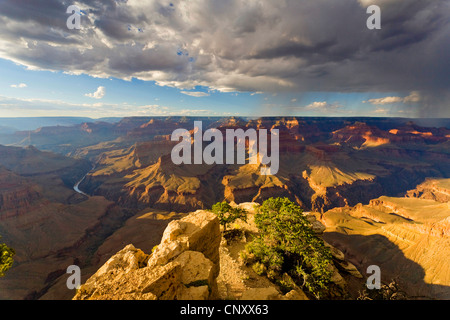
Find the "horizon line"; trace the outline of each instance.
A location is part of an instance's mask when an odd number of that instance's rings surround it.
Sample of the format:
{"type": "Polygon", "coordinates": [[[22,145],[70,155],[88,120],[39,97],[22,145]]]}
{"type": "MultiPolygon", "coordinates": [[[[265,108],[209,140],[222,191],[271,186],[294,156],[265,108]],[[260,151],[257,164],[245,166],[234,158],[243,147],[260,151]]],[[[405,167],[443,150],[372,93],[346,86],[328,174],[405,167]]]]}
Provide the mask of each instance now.
{"type": "Polygon", "coordinates": [[[387,116],[325,116],[327,115],[319,116],[294,116],[290,115],[256,116],[242,116],[230,115],[216,116],[218,115],[211,116],[201,115],[203,116],[169,115],[149,115],[145,116],[109,116],[99,117],[77,116],[27,116],[5,117],[0,116],[0,119],[29,119],[58,118],[72,118],[70,119],[84,118],[93,120],[108,119],[140,118],[169,118],[173,117],[188,118],[247,118],[253,119],[268,118],[362,118],[385,119],[418,119],[441,120],[450,120],[450,117],[409,117],[387,116]]]}

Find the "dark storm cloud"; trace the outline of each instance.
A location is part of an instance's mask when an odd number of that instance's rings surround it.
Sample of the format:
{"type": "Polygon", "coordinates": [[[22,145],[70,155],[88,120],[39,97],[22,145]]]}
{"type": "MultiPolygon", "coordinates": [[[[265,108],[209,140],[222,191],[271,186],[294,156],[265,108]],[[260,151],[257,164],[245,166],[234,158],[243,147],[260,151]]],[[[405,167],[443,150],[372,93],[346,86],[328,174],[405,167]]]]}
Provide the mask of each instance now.
{"type": "Polygon", "coordinates": [[[450,49],[450,2],[446,0],[314,0],[307,1],[289,0],[278,1],[263,0],[202,0],[174,1],[156,0],[100,1],[86,0],[77,2],[84,12],[81,30],[66,30],[66,7],[72,3],[68,1],[25,0],[21,1],[5,0],[0,3],[0,56],[36,68],[84,73],[96,76],[111,76],[128,79],[132,77],[187,89],[200,85],[223,91],[285,91],[404,92],[419,91],[424,100],[441,106],[434,109],[445,112],[445,102],[435,96],[448,97],[450,67],[449,63],[450,49]],[[382,30],[370,30],[366,28],[366,8],[371,4],[378,4],[382,11],[382,30]]]}
{"type": "Polygon", "coordinates": [[[65,12],[67,8],[62,1],[36,0],[4,0],[0,2],[0,15],[16,21],[21,21],[34,22],[38,24],[53,27],[61,27],[65,26],[66,18],[60,14],[61,12],[65,12]]]}

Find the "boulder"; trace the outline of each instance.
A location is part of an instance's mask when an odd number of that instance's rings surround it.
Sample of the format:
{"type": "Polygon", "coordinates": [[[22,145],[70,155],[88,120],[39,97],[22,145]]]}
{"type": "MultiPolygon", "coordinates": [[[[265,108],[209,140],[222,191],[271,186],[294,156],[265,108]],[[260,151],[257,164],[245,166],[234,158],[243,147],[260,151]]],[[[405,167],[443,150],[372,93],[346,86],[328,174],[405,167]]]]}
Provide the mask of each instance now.
{"type": "Polygon", "coordinates": [[[325,246],[329,248],[334,260],[341,261],[345,261],[345,257],[344,253],[335,247],[324,241],[325,246]]]}
{"type": "Polygon", "coordinates": [[[311,213],[304,213],[305,218],[310,222],[313,230],[316,234],[323,234],[326,228],[320,221],[318,221],[315,215],[311,213]]]}
{"type": "Polygon", "coordinates": [[[187,250],[187,243],[175,240],[173,241],[167,242],[163,244],[158,245],[150,257],[148,262],[148,266],[154,266],[167,264],[171,260],[175,258],[183,252],[187,250]]]}
{"type": "Polygon", "coordinates": [[[148,266],[163,265],[176,257],[185,251],[197,251],[203,253],[206,258],[213,262],[214,266],[214,276],[217,277],[220,270],[220,265],[219,248],[221,239],[220,226],[217,216],[211,212],[203,210],[199,210],[179,220],[170,222],[163,234],[161,242],[151,256],[148,262],[148,266]]]}
{"type": "Polygon", "coordinates": [[[131,244],[130,244],[113,256],[94,274],[98,277],[112,270],[117,269],[122,269],[126,273],[139,268],[145,265],[146,261],[148,260],[148,256],[141,250],[136,248],[131,244]]]}
{"type": "Polygon", "coordinates": [[[247,210],[246,211],[250,214],[256,214],[256,210],[260,205],[260,204],[253,202],[244,202],[246,203],[241,203],[235,206],[237,207],[241,209],[247,210]]]}
{"type": "Polygon", "coordinates": [[[315,233],[318,234],[323,234],[323,232],[324,232],[326,228],[322,223],[318,221],[314,221],[312,224],[312,228],[315,233]]]}
{"type": "Polygon", "coordinates": [[[213,286],[215,279],[213,272],[214,264],[201,253],[193,251],[187,251],[178,256],[173,262],[178,263],[183,266],[181,273],[181,281],[186,287],[206,285],[210,287],[213,286]]]}

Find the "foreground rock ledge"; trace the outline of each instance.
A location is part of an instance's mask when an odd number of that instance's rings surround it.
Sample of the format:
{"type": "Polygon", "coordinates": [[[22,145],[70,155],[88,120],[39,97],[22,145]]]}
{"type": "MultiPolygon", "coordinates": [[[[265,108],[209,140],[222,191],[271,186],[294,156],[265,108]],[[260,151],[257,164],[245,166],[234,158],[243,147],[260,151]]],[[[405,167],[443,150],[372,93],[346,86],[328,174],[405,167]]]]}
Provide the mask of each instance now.
{"type": "Polygon", "coordinates": [[[219,249],[221,237],[219,222],[217,216],[208,211],[198,210],[182,219],[170,222],[163,235],[161,242],[150,256],[130,244],[109,259],[103,266],[80,287],[73,299],[78,300],[200,300],[215,299],[217,295],[217,284],[216,279],[220,270],[220,264],[219,249]]]}
{"type": "MultiPolygon", "coordinates": [[[[80,287],[73,299],[78,300],[215,300],[220,298],[217,281],[220,271],[220,247],[222,239],[219,222],[216,215],[208,211],[199,210],[188,215],[182,219],[170,222],[164,232],[160,243],[150,255],[130,244],[110,258],[103,266],[80,287]]],[[[345,260],[344,253],[325,242],[331,250],[334,262],[330,267],[333,273],[332,278],[334,296],[339,297],[346,291],[347,283],[341,275],[339,270],[358,278],[363,278],[355,266],[345,260]]],[[[305,294],[299,287],[283,296],[273,285],[268,287],[246,288],[239,298],[243,300],[308,300],[305,294]]],[[[315,232],[319,234],[323,232],[324,227],[311,214],[308,219],[312,224],[316,222],[315,232]]],[[[255,204],[248,204],[251,210],[255,204]]],[[[222,268],[227,271],[227,263],[222,268]]]]}

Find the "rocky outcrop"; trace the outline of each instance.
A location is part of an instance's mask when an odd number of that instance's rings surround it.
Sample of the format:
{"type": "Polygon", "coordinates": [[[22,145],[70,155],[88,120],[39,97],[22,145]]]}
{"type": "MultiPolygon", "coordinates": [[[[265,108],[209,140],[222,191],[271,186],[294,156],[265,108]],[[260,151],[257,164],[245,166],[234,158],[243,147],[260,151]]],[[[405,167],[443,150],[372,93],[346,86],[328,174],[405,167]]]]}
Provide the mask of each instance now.
{"type": "Polygon", "coordinates": [[[220,269],[219,248],[221,239],[219,223],[217,216],[207,211],[199,210],[180,220],[170,222],[163,235],[160,245],[156,247],[148,262],[148,266],[161,265],[166,263],[183,252],[188,250],[202,252],[214,265],[214,273],[217,275],[220,269]]]}
{"type": "Polygon", "coordinates": [[[179,220],[170,222],[164,233],[160,243],[149,256],[130,244],[108,260],[78,291],[74,299],[79,300],[93,299],[97,300],[150,300],[203,300],[216,298],[217,292],[217,284],[216,279],[220,270],[219,248],[221,237],[218,218],[210,212],[199,210],[179,220]]]}
{"type": "Polygon", "coordinates": [[[437,202],[446,203],[450,202],[450,179],[426,179],[426,181],[415,188],[415,189],[408,191],[406,196],[410,198],[418,198],[437,201],[437,202]]]}
{"type": "MultiPolygon", "coordinates": [[[[263,275],[256,274],[251,267],[239,260],[239,253],[248,241],[247,237],[226,241],[222,235],[217,216],[208,211],[199,210],[189,214],[178,220],[170,221],[162,235],[160,244],[154,247],[151,254],[147,254],[130,244],[109,259],[77,292],[74,300],[143,300],[201,300],[224,299],[249,300],[307,300],[313,297],[306,294],[287,274],[283,274],[283,283],[289,283],[292,290],[288,292],[263,275]]],[[[330,248],[333,262],[329,266],[332,275],[331,282],[328,287],[327,297],[333,299],[345,299],[349,297],[349,287],[362,282],[363,277],[354,264],[350,263],[342,251],[326,242],[326,246],[330,248]]],[[[234,226],[246,235],[257,234],[258,230],[254,224],[254,216],[257,212],[258,203],[249,202],[240,204],[229,203],[234,207],[247,210],[248,218],[246,222],[241,221],[234,226]]],[[[321,238],[326,228],[318,219],[320,214],[313,212],[303,213],[316,234],[321,238]]]]}

